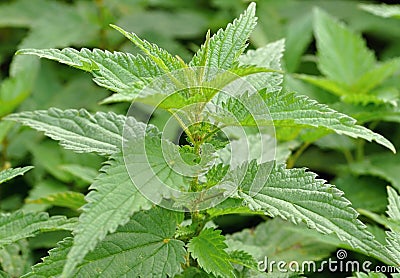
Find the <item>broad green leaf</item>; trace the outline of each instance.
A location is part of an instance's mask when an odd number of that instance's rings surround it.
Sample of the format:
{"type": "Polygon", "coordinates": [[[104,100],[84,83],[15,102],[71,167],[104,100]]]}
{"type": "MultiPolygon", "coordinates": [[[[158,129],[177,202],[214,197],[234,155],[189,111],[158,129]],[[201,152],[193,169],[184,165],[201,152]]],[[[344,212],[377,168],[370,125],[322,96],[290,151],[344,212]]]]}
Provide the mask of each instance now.
{"type": "Polygon", "coordinates": [[[205,79],[209,80],[209,70],[222,69],[230,69],[236,64],[239,57],[243,52],[247,45],[247,41],[256,24],[255,9],[255,3],[251,3],[245,12],[238,18],[233,21],[233,23],[229,23],[225,30],[220,29],[215,35],[210,38],[208,34],[205,42],[198,51],[189,64],[191,66],[196,66],[205,67],[205,79]]]}
{"type": "Polygon", "coordinates": [[[25,173],[33,168],[32,166],[26,166],[28,167],[18,168],[11,168],[6,170],[0,171],[0,184],[5,182],[17,176],[25,174],[25,173]]]}
{"type": "Polygon", "coordinates": [[[297,126],[302,125],[310,127],[323,128],[334,132],[338,134],[346,135],[355,138],[362,138],[368,141],[374,141],[388,148],[393,152],[396,152],[393,144],[381,135],[374,132],[362,126],[356,124],[356,120],[344,114],[338,112],[305,96],[296,95],[293,93],[276,93],[265,94],[265,100],[275,126],[297,126]]]}
{"type": "Polygon", "coordinates": [[[400,58],[395,58],[390,60],[377,64],[371,69],[366,72],[355,82],[351,85],[350,90],[357,94],[362,94],[367,93],[374,89],[384,81],[395,73],[400,69],[400,58]]]}
{"type": "Polygon", "coordinates": [[[19,241],[0,248],[0,264],[3,270],[4,270],[13,277],[20,277],[24,274],[30,271],[33,261],[31,254],[30,247],[27,240],[19,240],[19,241]]]}
{"type": "Polygon", "coordinates": [[[252,255],[257,262],[265,259],[265,255],[270,260],[298,261],[300,263],[303,261],[312,260],[317,261],[328,257],[335,248],[335,246],[318,242],[312,235],[307,236],[306,234],[294,233],[291,229],[294,225],[280,219],[272,219],[260,224],[254,229],[245,229],[239,232],[227,236],[227,243],[230,250],[238,249],[243,250],[252,255]]]}
{"type": "Polygon", "coordinates": [[[204,230],[197,236],[191,239],[188,245],[188,249],[192,256],[207,273],[211,273],[218,277],[235,277],[233,271],[233,267],[228,260],[230,259],[229,254],[225,250],[227,247],[224,236],[220,235],[221,231],[210,228],[204,230]]]}
{"type": "Polygon", "coordinates": [[[288,72],[295,72],[298,68],[301,62],[302,55],[306,51],[308,46],[312,40],[312,17],[309,16],[309,14],[303,14],[303,15],[292,18],[291,22],[287,24],[285,39],[286,37],[286,46],[287,50],[284,55],[285,67],[288,72]]]}
{"type": "Polygon", "coordinates": [[[174,57],[164,49],[160,48],[156,45],[148,42],[139,38],[136,34],[128,32],[117,26],[111,24],[110,26],[118,31],[122,34],[132,42],[146,55],[162,70],[166,73],[175,71],[185,67],[184,62],[176,57],[174,57]]]}
{"type": "MultiPolygon", "coordinates": [[[[235,116],[243,126],[266,125],[271,125],[271,117],[275,127],[310,127],[317,128],[356,138],[362,138],[368,141],[374,141],[382,145],[395,152],[395,149],[392,143],[382,136],[362,126],[356,124],[356,120],[346,115],[329,108],[327,105],[321,104],[305,96],[297,95],[293,93],[279,92],[266,93],[264,90],[261,94],[269,111],[265,111],[264,107],[259,105],[259,96],[255,94],[250,95],[244,94],[235,98],[230,98],[222,103],[226,110],[235,116]],[[251,114],[243,108],[243,104],[247,107],[252,107],[251,114]],[[251,116],[257,119],[258,120],[252,120],[251,116]]],[[[217,118],[223,123],[229,125],[235,124],[228,118],[217,118]]]]}
{"type": "Polygon", "coordinates": [[[122,132],[125,120],[125,116],[115,114],[111,112],[106,113],[102,112],[98,112],[93,115],[83,109],[79,110],[60,110],[56,108],[51,108],[48,110],[42,110],[30,112],[22,112],[10,115],[5,119],[16,121],[40,131],[44,131],[46,135],[55,140],[58,140],[64,148],[80,153],[89,152],[95,152],[103,155],[107,155],[115,153],[121,149],[122,139],[122,132]]]}
{"type": "Polygon", "coordinates": [[[400,174],[398,162],[399,162],[399,154],[394,155],[392,154],[382,153],[365,157],[362,161],[350,164],[346,167],[353,173],[357,175],[370,175],[378,177],[389,182],[398,190],[400,190],[400,174]]]}
{"type": "Polygon", "coordinates": [[[354,33],[341,23],[336,20],[322,10],[316,9],[314,15],[314,31],[317,43],[319,61],[318,66],[321,72],[330,79],[340,83],[351,84],[358,80],[363,74],[375,66],[375,58],[373,52],[367,48],[364,40],[358,35],[354,33]]]}
{"type": "Polygon", "coordinates": [[[369,103],[381,104],[384,103],[389,103],[395,106],[399,94],[397,90],[383,87],[383,88],[377,87],[380,85],[387,79],[393,75],[400,67],[400,59],[393,59],[388,61],[375,65],[353,82],[349,84],[344,84],[344,83],[326,78],[302,74],[296,74],[295,77],[328,91],[340,97],[342,101],[354,104],[361,104],[365,105],[369,103]]]}
{"type": "MultiPolygon", "coordinates": [[[[278,71],[282,70],[281,63],[281,59],[283,55],[285,45],[284,40],[280,40],[268,44],[255,50],[249,50],[244,54],[239,57],[239,61],[240,65],[252,65],[265,68],[272,69],[278,71]]],[[[249,76],[245,78],[256,90],[266,89],[267,92],[276,92],[281,90],[281,85],[283,81],[283,75],[278,72],[273,73],[257,73],[253,75],[249,76]]]]}
{"type": "Polygon", "coordinates": [[[257,269],[257,263],[253,257],[253,256],[246,252],[242,250],[235,250],[229,253],[230,260],[232,263],[244,266],[248,268],[255,269],[257,269]]]}
{"type": "Polygon", "coordinates": [[[84,195],[81,193],[70,191],[66,191],[68,192],[63,192],[51,194],[41,198],[35,199],[29,199],[25,202],[35,204],[45,204],[62,207],[65,207],[77,210],[85,204],[84,195]]]}
{"type": "Polygon", "coordinates": [[[343,241],[350,243],[354,249],[392,264],[394,260],[378,242],[374,240],[372,234],[365,230],[365,225],[357,219],[358,214],[350,205],[349,201],[343,197],[343,193],[332,185],[326,184],[324,180],[317,179],[315,174],[311,172],[306,172],[305,169],[285,169],[282,165],[274,167],[268,178],[262,177],[264,173],[268,173],[271,166],[270,163],[266,163],[258,165],[252,163],[247,167],[240,167],[230,173],[230,178],[234,183],[239,184],[238,196],[243,199],[244,203],[253,210],[258,211],[262,210],[268,215],[272,217],[279,216],[296,224],[304,221],[309,227],[322,233],[329,234],[334,233],[343,241]],[[246,175],[242,182],[236,179],[243,175],[244,170],[246,175]],[[254,193],[253,188],[260,189],[254,193]]]}
{"type": "Polygon", "coordinates": [[[74,229],[76,222],[75,218],[68,219],[64,216],[55,216],[49,217],[48,213],[24,213],[20,211],[16,211],[12,213],[4,213],[0,214],[0,247],[28,237],[32,237],[41,232],[47,231],[66,230],[70,230],[74,229]]]}
{"type": "Polygon", "coordinates": [[[391,17],[395,18],[400,19],[400,5],[396,5],[378,4],[360,4],[359,7],[364,10],[375,15],[386,18],[391,18],[391,17]]]}
{"type": "MultiPolygon", "coordinates": [[[[92,252],[87,255],[82,263],[78,264],[75,271],[71,272],[69,276],[64,273],[62,277],[95,277],[100,275],[102,277],[173,277],[181,271],[181,264],[185,262],[185,257],[186,253],[183,242],[173,238],[177,224],[181,220],[183,215],[178,213],[158,208],[155,208],[149,211],[142,211],[134,214],[131,220],[112,234],[107,235],[92,252]]],[[[44,259],[42,263],[35,265],[32,272],[22,277],[60,277],[67,254],[71,248],[73,241],[72,237],[61,241],[55,249],[50,250],[49,256],[44,259]]]]}
{"type": "Polygon", "coordinates": [[[78,264],[81,263],[86,254],[95,248],[98,242],[105,238],[107,233],[116,231],[117,227],[128,222],[130,217],[133,213],[142,209],[149,209],[151,204],[142,196],[133,183],[126,169],[123,156],[119,153],[112,156],[111,160],[101,169],[101,173],[96,179],[89,189],[91,190],[85,198],[87,202],[82,208],[82,213],[79,218],[79,222],[74,232],[74,242],[68,255],[64,274],[67,276],[72,273],[78,264]]]}
{"type": "Polygon", "coordinates": [[[104,51],[97,49],[91,50],[84,48],[79,51],[71,48],[66,48],[61,50],[55,49],[23,49],[18,51],[17,54],[34,55],[44,58],[50,59],[91,73],[94,77],[94,81],[100,86],[104,87],[112,91],[121,93],[129,89],[131,84],[139,82],[148,82],[148,78],[152,78],[162,75],[161,69],[152,61],[139,55],[135,56],[129,53],[104,51]]]}

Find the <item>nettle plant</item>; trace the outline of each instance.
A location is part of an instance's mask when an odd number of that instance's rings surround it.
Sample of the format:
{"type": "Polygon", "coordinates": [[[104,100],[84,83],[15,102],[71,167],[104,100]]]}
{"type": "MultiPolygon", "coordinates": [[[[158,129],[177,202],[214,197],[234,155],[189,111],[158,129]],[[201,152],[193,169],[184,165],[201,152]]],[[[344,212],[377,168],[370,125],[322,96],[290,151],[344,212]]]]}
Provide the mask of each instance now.
{"type": "Polygon", "coordinates": [[[252,277],[265,274],[258,270],[258,257],[244,240],[240,245],[234,240],[227,241],[213,221],[217,217],[230,214],[242,214],[280,217],[295,224],[303,222],[311,229],[338,237],[342,246],[378,259],[387,264],[398,265],[400,258],[395,237],[389,233],[387,247],[375,240],[341,191],[305,169],[291,169],[285,165],[293,146],[275,141],[276,133],[302,130],[315,140],[331,132],[376,142],[395,152],[394,146],[382,136],[356,124],[354,119],[306,97],[282,89],[283,74],[280,63],[284,47],[283,39],[256,50],[245,51],[249,36],[256,24],[255,7],[253,2],[241,16],[212,36],[208,33],[205,42],[189,63],[146,41],[116,26],[112,26],[136,45],[145,55],[84,49],[22,49],[17,54],[32,54],[59,62],[92,73],[95,83],[116,93],[103,102],[134,102],[126,115],[102,112],[91,114],[85,110],[68,110],[52,109],[12,114],[6,118],[42,131],[67,149],[80,153],[94,153],[109,158],[84,199],[74,192],[63,196],[64,202],[81,200],[84,204],[78,219],[16,212],[2,219],[6,225],[0,243],[4,245],[32,236],[41,231],[61,229],[72,230],[72,236],[61,241],[42,262],[34,266],[24,277],[184,277],[252,277]],[[160,110],[167,111],[170,116],[162,129],[149,123],[152,113],[160,110]],[[154,108],[146,122],[134,119],[135,111],[144,105],[154,108]],[[170,127],[177,124],[182,128],[181,143],[165,135],[170,127]]]}

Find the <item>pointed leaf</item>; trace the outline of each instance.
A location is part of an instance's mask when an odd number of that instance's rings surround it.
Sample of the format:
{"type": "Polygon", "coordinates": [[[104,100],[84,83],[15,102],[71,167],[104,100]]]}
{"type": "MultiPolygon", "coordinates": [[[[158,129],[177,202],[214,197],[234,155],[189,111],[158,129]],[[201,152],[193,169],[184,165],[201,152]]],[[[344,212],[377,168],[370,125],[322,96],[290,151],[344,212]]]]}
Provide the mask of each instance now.
{"type": "Polygon", "coordinates": [[[111,25],[111,27],[117,30],[132,42],[138,47],[160,68],[165,72],[163,73],[172,72],[181,69],[185,66],[182,60],[174,57],[169,53],[165,50],[161,48],[154,44],[150,43],[145,40],[140,39],[136,34],[130,33],[115,25],[111,25]]]}
{"type": "Polygon", "coordinates": [[[269,111],[265,110],[265,105],[260,105],[260,97],[256,94],[248,95],[247,93],[237,97],[219,101],[224,109],[230,112],[230,114],[235,116],[233,122],[231,117],[220,117],[220,115],[214,115],[220,122],[229,125],[235,125],[239,121],[240,125],[245,126],[256,126],[271,125],[271,117],[275,127],[283,126],[286,127],[309,127],[318,128],[349,136],[355,138],[362,138],[368,141],[375,141],[380,144],[395,152],[395,149],[392,143],[382,136],[362,126],[356,124],[356,120],[346,115],[329,108],[327,105],[321,104],[305,96],[297,95],[293,93],[279,92],[266,93],[264,90],[261,94],[269,111]]]}
{"type": "Polygon", "coordinates": [[[196,237],[192,238],[188,245],[188,249],[191,254],[191,256],[197,260],[199,264],[207,273],[211,273],[218,277],[235,277],[233,271],[233,267],[228,260],[230,259],[228,253],[224,249],[228,248],[224,241],[225,240],[224,236],[220,235],[221,231],[210,228],[205,230],[204,230],[196,237]]]}
{"type": "Polygon", "coordinates": [[[98,112],[92,115],[83,109],[79,110],[62,110],[55,108],[51,108],[48,110],[41,110],[30,112],[23,112],[10,115],[5,119],[16,121],[29,126],[40,131],[44,131],[46,135],[55,140],[58,140],[63,147],[79,153],[88,152],[95,152],[104,155],[116,153],[121,149],[122,139],[122,132],[125,120],[125,116],[115,114],[111,112],[106,113],[102,112],[98,112]]]}
{"type": "Polygon", "coordinates": [[[235,171],[231,172],[231,177],[236,184],[241,183],[238,194],[251,209],[256,211],[263,210],[269,215],[273,217],[279,216],[296,224],[304,221],[308,226],[322,233],[334,233],[342,240],[351,244],[353,248],[368,255],[373,256],[387,262],[393,262],[394,260],[378,242],[374,240],[372,234],[365,230],[365,225],[357,219],[358,214],[354,209],[350,207],[350,202],[342,196],[344,194],[332,185],[326,184],[324,180],[317,179],[315,173],[307,172],[303,169],[285,169],[283,165],[274,168],[266,180],[261,173],[268,173],[271,166],[268,162],[257,166],[253,164],[248,167],[243,167],[239,168],[235,171]],[[241,177],[246,168],[248,168],[246,175],[242,182],[235,180],[235,175],[241,177]],[[261,188],[258,192],[253,192],[252,188],[261,188]]]}
{"type": "Polygon", "coordinates": [[[125,224],[133,213],[142,209],[150,209],[150,204],[141,194],[136,188],[128,174],[122,154],[121,153],[112,156],[111,160],[101,169],[101,173],[90,187],[91,191],[86,197],[87,204],[82,207],[83,212],[79,218],[79,223],[74,232],[74,242],[68,255],[68,259],[66,263],[64,273],[67,276],[73,272],[75,268],[83,259],[88,252],[94,249],[98,242],[102,240],[108,232],[114,232],[118,226],[125,224]]]}
{"type": "Polygon", "coordinates": [[[98,49],[91,50],[84,48],[79,51],[71,48],[66,48],[61,50],[55,49],[23,49],[18,51],[17,54],[34,55],[44,58],[50,59],[92,73],[94,80],[98,85],[106,88],[112,91],[121,93],[128,89],[132,83],[141,82],[148,82],[148,78],[153,78],[161,75],[162,71],[155,63],[140,55],[136,56],[128,53],[103,51],[98,49]]]}
{"type": "Polygon", "coordinates": [[[76,223],[76,219],[72,218],[68,219],[64,216],[55,216],[49,217],[49,215],[44,212],[36,214],[37,213],[24,213],[21,211],[16,211],[10,214],[4,213],[0,214],[0,246],[6,245],[28,237],[32,237],[41,232],[49,231],[64,230],[72,230],[76,223]]]}
{"type": "Polygon", "coordinates": [[[356,138],[362,138],[368,141],[374,141],[386,147],[395,153],[396,151],[392,143],[382,136],[362,126],[356,124],[356,120],[344,114],[338,112],[305,96],[296,95],[293,93],[273,93],[265,95],[265,100],[272,118],[275,126],[300,126],[302,125],[319,128],[325,128],[334,132],[356,138]]]}
{"type": "Polygon", "coordinates": [[[28,167],[18,168],[11,168],[6,170],[0,171],[0,184],[5,182],[17,176],[22,175],[23,175],[28,171],[34,168],[33,166],[26,166],[28,167]]]}
{"type": "Polygon", "coordinates": [[[279,71],[274,73],[257,73],[253,75],[249,76],[245,78],[256,90],[266,89],[267,92],[275,92],[281,90],[281,85],[283,81],[283,75],[278,72],[282,69],[281,64],[281,59],[283,55],[285,44],[284,40],[280,40],[268,44],[255,50],[249,50],[244,54],[240,56],[239,61],[240,65],[253,65],[258,67],[262,67],[279,71]]]}
{"type": "Polygon", "coordinates": [[[66,191],[68,192],[63,192],[51,194],[41,198],[35,199],[30,199],[26,200],[26,203],[35,204],[45,204],[62,207],[65,207],[77,210],[78,209],[86,203],[84,199],[84,195],[82,193],[70,191],[66,191]]]}
{"type": "Polygon", "coordinates": [[[247,9],[239,18],[234,20],[233,23],[229,23],[225,30],[220,29],[216,34],[205,42],[198,51],[189,64],[191,66],[196,66],[205,67],[205,79],[207,80],[209,76],[208,69],[229,69],[233,67],[244,50],[247,45],[246,44],[249,37],[256,24],[255,9],[255,3],[251,3],[247,9]]]}
{"type": "Polygon", "coordinates": [[[394,189],[390,187],[387,187],[388,195],[388,200],[389,204],[388,205],[388,209],[387,213],[391,219],[395,220],[400,222],[400,197],[394,189]]]}
{"type": "MultiPolygon", "coordinates": [[[[84,261],[78,265],[76,270],[72,273],[70,277],[149,277],[155,278],[162,277],[172,277],[181,271],[181,264],[185,261],[184,257],[186,254],[183,242],[173,238],[176,227],[182,215],[178,213],[158,208],[147,211],[143,211],[136,213],[128,223],[121,227],[114,233],[106,236],[104,240],[91,252],[86,256],[84,261]]],[[[60,275],[68,253],[72,245],[73,239],[68,238],[59,243],[57,247],[49,251],[49,256],[44,259],[42,263],[35,265],[32,272],[22,277],[56,277],[60,275]]]]}
{"type": "Polygon", "coordinates": [[[351,31],[344,25],[323,11],[316,9],[314,15],[314,31],[317,42],[319,64],[318,64],[320,71],[330,79],[338,82],[342,82],[350,85],[373,67],[375,63],[375,58],[373,52],[368,49],[365,42],[362,38],[351,31]]]}

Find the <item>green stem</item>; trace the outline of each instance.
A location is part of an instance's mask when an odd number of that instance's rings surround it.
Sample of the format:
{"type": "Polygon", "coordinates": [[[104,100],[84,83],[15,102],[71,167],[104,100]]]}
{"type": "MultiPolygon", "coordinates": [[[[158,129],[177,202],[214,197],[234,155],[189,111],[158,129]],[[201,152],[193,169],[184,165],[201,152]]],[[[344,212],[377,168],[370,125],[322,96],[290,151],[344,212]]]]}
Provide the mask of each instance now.
{"type": "Polygon", "coordinates": [[[354,162],[354,158],[351,152],[352,151],[347,150],[343,150],[342,152],[345,157],[346,160],[348,164],[352,163],[354,162]]]}
{"type": "Polygon", "coordinates": [[[287,161],[287,167],[288,169],[293,168],[295,164],[298,159],[302,154],[311,144],[310,142],[304,142],[297,150],[294,154],[291,155],[287,161]]]}
{"type": "MultiPolygon", "coordinates": [[[[360,138],[357,142],[356,147],[356,159],[357,161],[361,161],[364,159],[365,151],[364,149],[365,145],[365,140],[361,139],[360,138]]],[[[374,130],[377,126],[379,123],[379,121],[374,121],[370,123],[368,127],[370,130],[374,130]]]]}

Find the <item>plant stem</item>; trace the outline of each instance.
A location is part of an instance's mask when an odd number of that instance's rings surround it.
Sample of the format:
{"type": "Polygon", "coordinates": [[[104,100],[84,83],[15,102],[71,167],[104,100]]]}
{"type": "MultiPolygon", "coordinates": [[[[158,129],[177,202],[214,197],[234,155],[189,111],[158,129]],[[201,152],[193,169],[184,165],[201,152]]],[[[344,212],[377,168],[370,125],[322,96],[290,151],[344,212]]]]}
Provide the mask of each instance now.
{"type": "Polygon", "coordinates": [[[310,142],[304,142],[297,150],[294,154],[291,155],[287,161],[287,167],[288,169],[293,168],[296,162],[301,155],[311,144],[310,142]]]}

